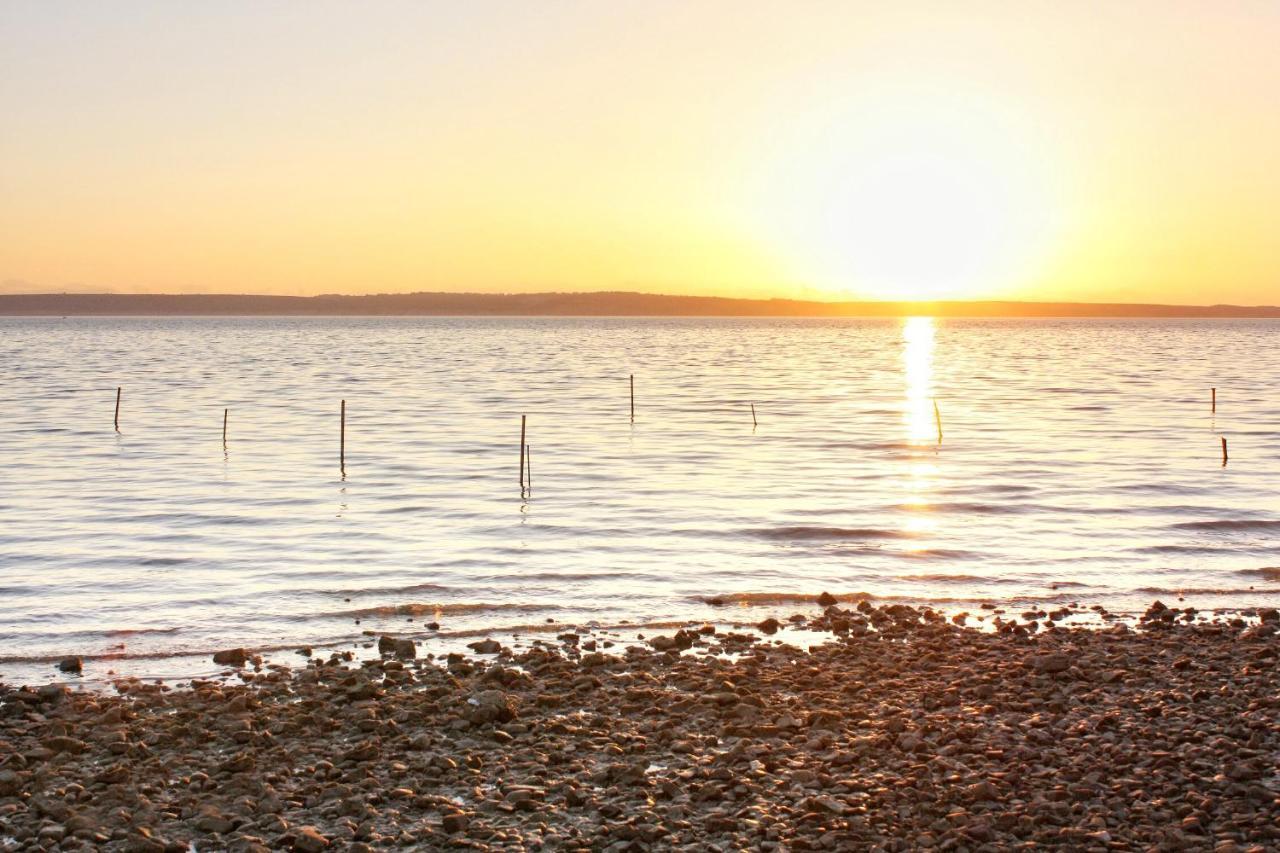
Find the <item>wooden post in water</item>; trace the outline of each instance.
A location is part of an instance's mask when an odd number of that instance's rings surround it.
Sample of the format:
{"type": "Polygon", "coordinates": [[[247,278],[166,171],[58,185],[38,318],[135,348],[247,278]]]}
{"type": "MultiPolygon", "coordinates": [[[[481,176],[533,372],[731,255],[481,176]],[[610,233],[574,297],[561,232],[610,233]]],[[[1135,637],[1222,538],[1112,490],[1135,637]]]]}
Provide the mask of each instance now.
{"type": "Polygon", "coordinates": [[[630,416],[631,422],[634,422],[635,416],[635,405],[634,382],[634,374],[630,374],[630,416]]]}
{"type": "Polygon", "coordinates": [[[119,431],[119,417],[122,391],[122,387],[118,387],[115,406],[114,427],[117,432],[119,431]]]}
{"type": "Polygon", "coordinates": [[[1221,438],[1220,436],[1222,453],[1222,464],[1225,468],[1228,462],[1228,447],[1226,438],[1223,435],[1221,438]]]}
{"type": "Polygon", "coordinates": [[[943,431],[939,408],[936,399],[934,399],[933,404],[935,415],[935,420],[937,428],[937,440],[940,445],[943,439],[943,431]]]}
{"type": "Polygon", "coordinates": [[[342,399],[340,409],[340,471],[345,475],[345,399],[342,399]]]}
{"type": "Polygon", "coordinates": [[[229,409],[224,408],[224,417],[222,431],[222,442],[225,448],[227,441],[227,433],[228,415],[229,409]]]}
{"type": "Polygon", "coordinates": [[[756,413],[754,403],[751,403],[751,409],[753,420],[753,428],[759,425],[756,417],[756,413]]]}
{"type": "Polygon", "coordinates": [[[521,415],[521,422],[520,453],[520,463],[519,482],[522,492],[525,486],[526,443],[526,415],[521,415]]]}
{"type": "Polygon", "coordinates": [[[1216,387],[1211,388],[1211,412],[1216,414],[1216,387]]]}

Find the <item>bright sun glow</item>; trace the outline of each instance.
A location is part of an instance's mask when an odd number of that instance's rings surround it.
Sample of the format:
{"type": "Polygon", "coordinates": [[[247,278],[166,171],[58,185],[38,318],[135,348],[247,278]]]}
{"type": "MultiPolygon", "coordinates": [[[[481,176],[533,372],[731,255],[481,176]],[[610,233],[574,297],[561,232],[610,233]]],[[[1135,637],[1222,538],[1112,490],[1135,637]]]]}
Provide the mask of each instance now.
{"type": "Polygon", "coordinates": [[[991,296],[1026,283],[1046,261],[1058,231],[1058,209],[1045,163],[1047,151],[997,112],[975,105],[933,100],[916,114],[905,113],[900,99],[889,103],[869,103],[839,121],[803,132],[793,144],[804,153],[802,162],[792,161],[775,171],[768,191],[770,227],[798,277],[835,297],[922,300],[991,296]]]}

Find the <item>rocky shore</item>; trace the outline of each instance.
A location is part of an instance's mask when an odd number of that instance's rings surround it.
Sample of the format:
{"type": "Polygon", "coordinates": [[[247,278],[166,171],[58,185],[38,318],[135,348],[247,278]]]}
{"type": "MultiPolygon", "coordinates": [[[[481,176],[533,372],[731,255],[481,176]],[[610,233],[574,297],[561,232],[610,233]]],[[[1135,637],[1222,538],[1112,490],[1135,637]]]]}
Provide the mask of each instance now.
{"type": "Polygon", "coordinates": [[[0,848],[127,851],[448,849],[511,850],[1006,850],[1010,849],[1259,851],[1280,849],[1280,623],[1273,609],[1242,619],[1208,621],[1156,604],[1139,623],[1095,629],[1067,628],[1042,611],[982,632],[921,608],[839,604],[752,632],[707,626],[610,643],[585,631],[570,631],[516,651],[493,642],[469,654],[424,661],[426,648],[388,636],[379,659],[359,661],[348,652],[309,660],[292,669],[229,650],[230,676],[177,689],[130,679],[108,694],[45,687],[0,688],[0,848]],[[794,626],[828,633],[828,641],[805,651],[776,644],[794,626]]]}

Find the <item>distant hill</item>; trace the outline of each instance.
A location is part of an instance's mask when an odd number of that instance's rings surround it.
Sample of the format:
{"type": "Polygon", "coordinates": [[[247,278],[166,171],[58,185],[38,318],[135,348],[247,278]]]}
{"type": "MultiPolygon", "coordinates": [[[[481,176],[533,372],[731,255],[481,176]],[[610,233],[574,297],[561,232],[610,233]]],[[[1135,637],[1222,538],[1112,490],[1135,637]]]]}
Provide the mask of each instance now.
{"type": "Polygon", "coordinates": [[[473,293],[422,292],[355,296],[329,295],[302,297],[257,295],[65,294],[0,294],[0,315],[23,316],[108,315],[260,316],[265,315],[319,316],[341,315],[426,316],[649,316],[864,317],[924,315],[959,317],[1137,317],[1280,318],[1280,306],[1194,306],[1150,304],[989,301],[900,302],[832,302],[661,295],[627,292],[489,294],[473,293]]]}

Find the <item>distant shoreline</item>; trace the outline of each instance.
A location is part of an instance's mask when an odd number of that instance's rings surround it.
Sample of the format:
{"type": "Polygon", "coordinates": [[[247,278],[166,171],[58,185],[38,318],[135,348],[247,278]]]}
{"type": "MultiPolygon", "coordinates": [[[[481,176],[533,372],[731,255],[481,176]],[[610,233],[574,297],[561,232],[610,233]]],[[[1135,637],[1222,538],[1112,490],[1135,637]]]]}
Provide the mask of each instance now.
{"type": "Polygon", "coordinates": [[[219,294],[0,294],[0,316],[431,316],[732,317],[895,317],[918,315],[969,318],[1220,318],[1253,319],[1280,318],[1280,306],[1199,306],[1155,304],[992,301],[884,302],[865,301],[835,302],[666,295],[608,291],[584,293],[529,293],[507,294],[422,292],[402,294],[291,296],[219,294]]]}

